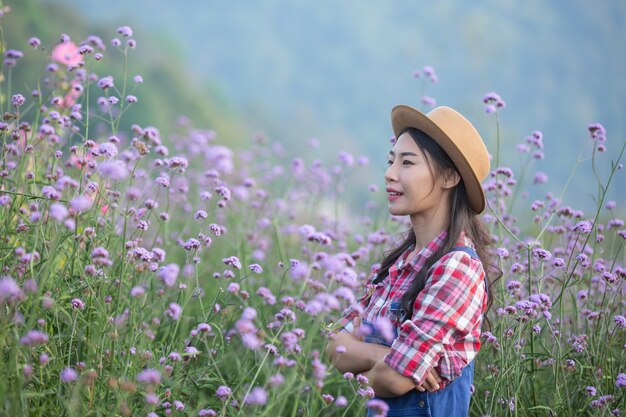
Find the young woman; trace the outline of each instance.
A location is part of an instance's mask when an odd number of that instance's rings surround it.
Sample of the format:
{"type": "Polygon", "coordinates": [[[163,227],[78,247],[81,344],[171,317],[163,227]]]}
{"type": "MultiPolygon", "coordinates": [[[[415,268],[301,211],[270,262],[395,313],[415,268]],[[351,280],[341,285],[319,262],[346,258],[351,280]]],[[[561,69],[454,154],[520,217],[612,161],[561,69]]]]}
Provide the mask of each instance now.
{"type": "Polygon", "coordinates": [[[426,115],[411,107],[400,105],[392,110],[391,119],[396,140],[390,152],[385,178],[389,212],[397,216],[409,216],[412,228],[399,246],[389,252],[367,283],[365,293],[355,304],[344,311],[340,330],[330,336],[327,351],[335,367],[342,372],[360,373],[366,376],[377,397],[389,404],[388,416],[426,415],[451,417],[468,415],[473,378],[473,360],[479,350],[482,319],[490,303],[487,293],[489,283],[485,267],[490,261],[486,249],[491,239],[479,216],[485,206],[485,198],[481,183],[490,170],[488,152],[478,132],[465,117],[449,107],[438,107],[426,115]]]}

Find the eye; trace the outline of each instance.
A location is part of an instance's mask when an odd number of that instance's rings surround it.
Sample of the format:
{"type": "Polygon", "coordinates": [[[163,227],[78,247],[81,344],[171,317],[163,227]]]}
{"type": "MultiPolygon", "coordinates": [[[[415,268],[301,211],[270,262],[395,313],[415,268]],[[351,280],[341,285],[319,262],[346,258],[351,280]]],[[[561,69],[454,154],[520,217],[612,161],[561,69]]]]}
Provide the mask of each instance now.
{"type": "Polygon", "coordinates": [[[404,160],[403,163],[403,165],[413,165],[413,162],[412,162],[408,160],[404,160]]]}
{"type": "Polygon", "coordinates": [[[388,166],[391,166],[392,165],[394,161],[392,160],[388,160],[387,163],[388,166]]]}

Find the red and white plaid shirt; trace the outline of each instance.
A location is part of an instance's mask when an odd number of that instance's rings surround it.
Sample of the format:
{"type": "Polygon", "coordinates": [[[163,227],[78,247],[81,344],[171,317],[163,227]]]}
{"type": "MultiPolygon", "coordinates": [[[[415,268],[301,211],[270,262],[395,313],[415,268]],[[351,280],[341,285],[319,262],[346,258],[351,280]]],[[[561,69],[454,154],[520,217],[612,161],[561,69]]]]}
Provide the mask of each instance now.
{"type": "MultiPolygon", "coordinates": [[[[411,259],[406,259],[413,248],[407,249],[389,269],[389,274],[379,283],[373,284],[376,274],[372,274],[367,282],[364,295],[353,305],[344,311],[340,323],[346,331],[353,331],[353,319],[360,315],[363,321],[375,323],[378,317],[387,317],[399,334],[393,341],[390,352],[385,358],[385,363],[403,375],[414,379],[418,385],[423,383],[430,369],[434,366],[442,378],[444,386],[462,373],[463,368],[473,360],[480,348],[481,324],[487,301],[484,269],[482,263],[465,252],[456,250],[443,255],[431,268],[424,288],[415,299],[413,315],[410,320],[401,321],[396,312],[392,312],[391,306],[397,307],[403,293],[407,290],[416,274],[435,251],[445,243],[448,232],[444,231],[411,259]]],[[[472,242],[462,233],[455,246],[473,246],[472,242]]]]}

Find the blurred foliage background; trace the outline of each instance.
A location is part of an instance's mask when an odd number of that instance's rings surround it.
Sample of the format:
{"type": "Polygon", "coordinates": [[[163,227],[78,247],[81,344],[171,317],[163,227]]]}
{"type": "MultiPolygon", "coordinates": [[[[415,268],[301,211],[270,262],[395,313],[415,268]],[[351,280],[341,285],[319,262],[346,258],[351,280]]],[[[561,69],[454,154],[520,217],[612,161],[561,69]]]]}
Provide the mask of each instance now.
{"type": "MultiPolygon", "coordinates": [[[[559,192],[565,183],[592,122],[601,122],[608,130],[606,164],[600,171],[606,174],[610,159],[621,148],[626,136],[626,83],[621,79],[626,72],[626,3],[621,1],[531,0],[524,2],[489,0],[474,2],[451,0],[437,2],[349,0],[229,2],[212,0],[188,0],[183,3],[158,0],[16,0],[3,2],[14,10],[3,22],[4,35],[12,47],[25,49],[28,37],[37,36],[50,46],[63,31],[79,42],[91,33],[110,41],[117,26],[131,25],[139,45],[130,57],[131,74],[140,73],[146,82],[136,91],[140,101],[129,120],[142,125],[154,125],[167,135],[173,130],[178,115],[186,115],[198,127],[215,129],[224,142],[235,147],[246,146],[256,130],[283,144],[294,157],[307,152],[305,142],[313,136],[321,140],[320,154],[333,159],[341,149],[371,158],[371,176],[350,180],[364,187],[349,197],[362,202],[368,182],[381,185],[390,135],[389,113],[394,104],[404,103],[420,107],[422,94],[435,97],[438,103],[458,108],[476,124],[492,151],[496,135],[493,115],[484,114],[481,99],[486,92],[495,91],[508,103],[500,115],[502,138],[509,152],[503,156],[503,164],[518,168],[514,146],[537,129],[544,133],[546,160],[536,162],[534,168],[549,175],[549,183],[529,188],[529,200],[550,190],[559,192]],[[412,76],[425,65],[433,65],[441,82],[434,84],[412,76]]],[[[595,207],[596,190],[589,165],[580,166],[566,195],[567,203],[586,210],[595,207]]],[[[609,197],[624,206],[626,180],[621,173],[609,197]]],[[[43,67],[20,65],[25,80],[43,67]]]]}

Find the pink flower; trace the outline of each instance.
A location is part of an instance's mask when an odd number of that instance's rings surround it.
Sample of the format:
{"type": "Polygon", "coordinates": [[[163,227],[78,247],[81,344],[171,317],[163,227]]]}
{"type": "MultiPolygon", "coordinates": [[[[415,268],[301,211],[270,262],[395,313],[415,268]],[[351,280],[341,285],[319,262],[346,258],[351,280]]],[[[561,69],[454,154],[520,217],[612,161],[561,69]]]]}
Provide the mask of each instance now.
{"type": "Polygon", "coordinates": [[[79,52],[79,48],[71,41],[70,42],[58,44],[52,51],[52,60],[56,61],[62,64],[70,66],[75,66],[84,61],[79,52]]]}

